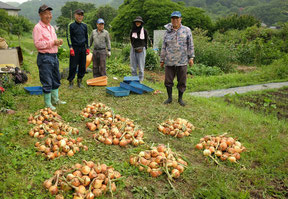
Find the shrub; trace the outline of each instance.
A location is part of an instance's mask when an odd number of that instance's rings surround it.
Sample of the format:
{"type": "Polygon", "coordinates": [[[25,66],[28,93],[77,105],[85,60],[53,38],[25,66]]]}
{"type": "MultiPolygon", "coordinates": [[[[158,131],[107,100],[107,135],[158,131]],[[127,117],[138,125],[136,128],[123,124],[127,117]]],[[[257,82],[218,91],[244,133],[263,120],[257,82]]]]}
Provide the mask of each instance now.
{"type": "Polygon", "coordinates": [[[215,28],[215,30],[220,30],[218,31],[224,32],[230,29],[235,29],[242,30],[255,25],[260,26],[260,21],[254,17],[249,15],[240,15],[235,14],[228,16],[229,17],[222,18],[216,21],[215,28]]]}
{"type": "MultiPolygon", "coordinates": [[[[159,68],[160,64],[160,59],[157,53],[152,48],[148,48],[146,51],[145,67],[149,70],[154,70],[158,68],[159,68]]],[[[130,62],[130,49],[131,49],[130,45],[127,45],[123,48],[122,49],[121,56],[123,61],[126,62],[130,62]]]]}
{"type": "Polygon", "coordinates": [[[8,34],[6,30],[0,29],[0,37],[5,38],[8,34]]]}
{"type": "Polygon", "coordinates": [[[237,30],[232,30],[228,31],[223,34],[216,32],[213,36],[213,41],[218,42],[230,47],[229,48],[236,58],[236,62],[240,64],[255,64],[259,65],[264,64],[266,65],[271,63],[275,60],[283,56],[286,52],[286,48],[285,33],[284,36],[282,30],[273,30],[261,27],[253,26],[241,31],[237,30]]]}
{"type": "Polygon", "coordinates": [[[114,59],[108,59],[106,67],[107,67],[107,72],[110,74],[121,76],[121,77],[126,76],[131,74],[131,70],[129,65],[124,63],[121,63],[121,59],[114,58],[116,59],[112,60],[114,59]]]}
{"type": "Polygon", "coordinates": [[[159,70],[160,66],[160,58],[155,50],[151,49],[153,48],[148,48],[146,52],[146,56],[145,65],[146,69],[150,70],[154,70],[158,68],[159,70]]]}
{"type": "Polygon", "coordinates": [[[57,55],[59,59],[59,60],[63,60],[64,59],[69,58],[69,54],[66,49],[61,46],[58,47],[58,51],[57,55]]]}
{"type": "Polygon", "coordinates": [[[219,67],[213,66],[215,67],[206,66],[202,64],[194,64],[193,67],[188,67],[187,73],[195,76],[210,76],[219,75],[223,73],[222,71],[219,67]]]}
{"type": "Polygon", "coordinates": [[[130,62],[130,50],[131,46],[130,45],[126,45],[122,48],[121,57],[124,62],[130,62]]]}
{"type": "Polygon", "coordinates": [[[220,68],[223,72],[229,72],[233,70],[232,65],[231,63],[235,61],[236,57],[232,50],[227,45],[217,42],[208,42],[209,38],[208,37],[195,35],[194,37],[195,53],[195,62],[203,64],[207,66],[212,66],[210,67],[216,66],[220,68]]]}

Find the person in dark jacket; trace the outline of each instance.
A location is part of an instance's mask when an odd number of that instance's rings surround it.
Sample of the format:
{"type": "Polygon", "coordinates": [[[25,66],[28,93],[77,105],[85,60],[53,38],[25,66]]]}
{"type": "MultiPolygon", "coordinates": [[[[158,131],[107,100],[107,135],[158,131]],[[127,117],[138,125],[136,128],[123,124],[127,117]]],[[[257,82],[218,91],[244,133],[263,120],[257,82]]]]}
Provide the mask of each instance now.
{"type": "Polygon", "coordinates": [[[131,48],[130,53],[130,63],[132,76],[137,76],[137,66],[139,66],[139,77],[140,81],[144,81],[144,70],[145,64],[146,52],[148,41],[148,35],[147,31],[143,28],[144,22],[141,16],[137,16],[133,22],[132,29],[130,33],[131,48]]]}
{"type": "Polygon", "coordinates": [[[69,75],[67,79],[69,82],[69,88],[73,88],[73,81],[77,72],[77,67],[78,65],[77,84],[78,88],[83,87],[81,83],[86,71],[86,55],[90,53],[89,51],[88,40],[88,33],[87,26],[86,24],[82,22],[84,17],[84,11],[81,9],[77,9],[74,13],[75,21],[70,23],[68,26],[67,37],[68,44],[70,49],[70,58],[69,71],[69,75]]]}

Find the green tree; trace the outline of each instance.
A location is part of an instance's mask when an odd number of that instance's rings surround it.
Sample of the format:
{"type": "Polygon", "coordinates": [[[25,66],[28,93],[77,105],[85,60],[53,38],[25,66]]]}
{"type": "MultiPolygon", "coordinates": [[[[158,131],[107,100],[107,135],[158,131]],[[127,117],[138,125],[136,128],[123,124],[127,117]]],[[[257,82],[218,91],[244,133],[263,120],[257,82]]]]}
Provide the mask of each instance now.
{"type": "Polygon", "coordinates": [[[95,5],[91,3],[83,3],[75,1],[70,1],[72,2],[66,2],[66,3],[61,9],[61,16],[62,16],[71,20],[74,20],[74,13],[73,13],[75,10],[80,8],[81,9],[86,13],[87,13],[95,9],[95,5]]]}
{"type": "Polygon", "coordinates": [[[254,17],[250,15],[242,15],[240,16],[236,14],[234,14],[227,17],[221,18],[217,20],[215,26],[215,30],[219,30],[220,32],[224,32],[230,29],[235,29],[242,30],[255,25],[260,26],[260,21],[254,17]]]}
{"type": "Polygon", "coordinates": [[[4,10],[0,10],[0,20],[1,34],[10,33],[17,35],[20,38],[23,34],[25,32],[31,32],[33,25],[29,20],[22,16],[9,16],[7,12],[4,10]]]}
{"type": "Polygon", "coordinates": [[[105,29],[109,30],[110,28],[110,24],[113,19],[117,16],[117,10],[114,8],[108,5],[104,6],[102,6],[95,10],[94,10],[87,14],[86,18],[87,20],[87,24],[88,24],[94,29],[96,29],[97,28],[96,23],[99,18],[103,18],[105,22],[105,29]]]}
{"type": "Polygon", "coordinates": [[[136,16],[141,16],[145,23],[145,27],[150,35],[153,35],[153,30],[160,29],[164,29],[164,25],[170,22],[170,16],[173,11],[178,10],[182,12],[183,18],[183,24],[188,26],[192,29],[199,27],[203,29],[209,29],[212,23],[209,17],[205,15],[203,10],[193,7],[186,8],[182,3],[176,3],[169,0],[125,0],[123,4],[119,8],[117,17],[111,23],[113,32],[115,37],[118,41],[122,41],[129,36],[129,34],[133,21],[136,16]]]}
{"type": "Polygon", "coordinates": [[[62,14],[56,19],[56,23],[58,27],[58,34],[65,37],[68,25],[71,21],[74,21],[74,16],[73,12],[77,9],[81,8],[85,12],[84,15],[84,21],[86,21],[88,13],[95,9],[95,8],[94,4],[88,3],[82,3],[74,1],[72,2],[68,2],[61,8],[61,12],[62,14]]]}
{"type": "Polygon", "coordinates": [[[22,16],[10,16],[10,19],[13,25],[12,25],[11,29],[11,33],[19,36],[19,37],[23,35],[23,32],[31,32],[33,27],[33,24],[26,18],[22,16]]]}

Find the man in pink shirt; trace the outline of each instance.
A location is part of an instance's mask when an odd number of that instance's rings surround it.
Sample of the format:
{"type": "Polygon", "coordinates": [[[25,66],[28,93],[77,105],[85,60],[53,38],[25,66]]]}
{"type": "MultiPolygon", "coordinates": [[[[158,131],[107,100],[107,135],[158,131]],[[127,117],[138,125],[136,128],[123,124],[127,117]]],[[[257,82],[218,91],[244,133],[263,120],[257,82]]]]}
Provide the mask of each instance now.
{"type": "Polygon", "coordinates": [[[52,14],[51,12],[52,8],[44,4],[39,8],[38,12],[40,17],[40,21],[36,24],[33,30],[33,36],[34,44],[38,51],[37,62],[39,73],[40,81],[42,85],[43,89],[44,95],[45,106],[50,108],[53,110],[57,109],[51,104],[66,104],[66,102],[59,100],[58,95],[58,89],[61,85],[60,80],[61,78],[59,70],[59,62],[57,57],[58,47],[63,44],[63,39],[57,39],[57,34],[56,36],[55,29],[49,24],[52,18],[52,14]]]}

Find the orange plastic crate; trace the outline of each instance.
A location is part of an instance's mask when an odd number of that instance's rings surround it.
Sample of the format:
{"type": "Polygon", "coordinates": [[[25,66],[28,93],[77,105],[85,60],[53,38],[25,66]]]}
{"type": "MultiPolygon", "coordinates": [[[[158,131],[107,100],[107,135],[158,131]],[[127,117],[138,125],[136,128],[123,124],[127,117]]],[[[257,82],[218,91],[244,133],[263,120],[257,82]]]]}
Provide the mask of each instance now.
{"type": "Polygon", "coordinates": [[[106,86],[107,84],[107,80],[108,80],[107,76],[103,76],[99,77],[87,80],[86,83],[87,81],[87,85],[92,86],[106,86]]]}

